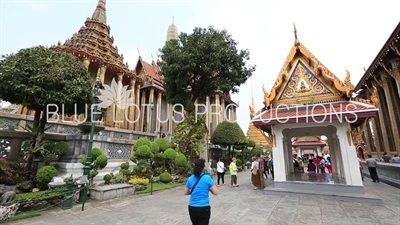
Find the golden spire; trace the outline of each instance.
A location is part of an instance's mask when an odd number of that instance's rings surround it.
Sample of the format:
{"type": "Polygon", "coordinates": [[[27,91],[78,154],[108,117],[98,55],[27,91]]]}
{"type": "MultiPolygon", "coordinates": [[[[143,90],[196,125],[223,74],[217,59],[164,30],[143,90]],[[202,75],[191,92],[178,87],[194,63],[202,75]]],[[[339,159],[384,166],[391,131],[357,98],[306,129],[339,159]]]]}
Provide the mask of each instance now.
{"type": "Polygon", "coordinates": [[[99,1],[95,10],[92,16],[92,20],[94,20],[102,23],[107,24],[106,11],[106,0],[99,0],[99,1]]]}
{"type": "Polygon", "coordinates": [[[296,23],[293,23],[294,29],[295,41],[294,46],[296,47],[300,46],[300,43],[297,36],[297,30],[295,24],[296,23]]]}
{"type": "Polygon", "coordinates": [[[178,40],[178,31],[177,27],[174,23],[174,18],[173,16],[172,24],[168,27],[167,36],[167,41],[174,39],[174,40],[178,40]]]}
{"type": "Polygon", "coordinates": [[[255,105],[254,100],[253,89],[252,80],[250,77],[251,81],[251,85],[252,101],[250,105],[249,104],[250,115],[250,119],[252,119],[255,115],[255,105]]]}

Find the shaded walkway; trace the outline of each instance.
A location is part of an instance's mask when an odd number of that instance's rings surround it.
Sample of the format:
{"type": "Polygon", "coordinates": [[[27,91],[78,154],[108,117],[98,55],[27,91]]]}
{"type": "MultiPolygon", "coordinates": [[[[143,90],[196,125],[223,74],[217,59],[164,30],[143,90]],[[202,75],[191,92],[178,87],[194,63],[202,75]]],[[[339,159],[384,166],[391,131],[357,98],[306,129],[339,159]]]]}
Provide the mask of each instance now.
{"type": "MultiPolygon", "coordinates": [[[[366,188],[383,198],[384,205],[376,205],[334,201],[296,197],[285,197],[265,195],[263,191],[253,191],[250,182],[250,172],[243,172],[238,174],[240,188],[231,188],[227,186],[219,187],[220,195],[211,197],[212,211],[211,225],[230,225],[234,224],[241,225],[280,224],[278,225],[295,224],[316,224],[373,224],[398,225],[400,220],[400,190],[383,183],[372,183],[367,177],[364,183],[366,188]]],[[[72,225],[100,225],[104,224],[143,225],[164,224],[178,225],[190,225],[187,209],[188,196],[183,196],[181,187],[144,196],[134,196],[130,198],[103,202],[94,202],[87,204],[84,212],[80,211],[80,205],[76,205],[72,210],[55,209],[50,211],[43,212],[42,216],[16,222],[8,224],[21,225],[25,224],[36,225],[51,225],[55,224],[72,225]]],[[[272,182],[269,178],[267,182],[272,182]]]]}

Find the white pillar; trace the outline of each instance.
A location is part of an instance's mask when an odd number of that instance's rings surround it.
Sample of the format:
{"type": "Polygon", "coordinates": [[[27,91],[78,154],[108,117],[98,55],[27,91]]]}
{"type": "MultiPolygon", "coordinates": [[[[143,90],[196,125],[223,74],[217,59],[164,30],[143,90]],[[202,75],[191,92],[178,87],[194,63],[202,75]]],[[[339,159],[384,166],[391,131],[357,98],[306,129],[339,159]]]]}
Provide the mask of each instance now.
{"type": "Polygon", "coordinates": [[[343,166],[346,183],[347,185],[356,186],[363,186],[363,184],[360,173],[358,163],[356,163],[358,159],[356,154],[355,147],[351,142],[349,146],[349,144],[347,132],[348,126],[346,123],[338,123],[336,127],[337,129],[337,133],[336,138],[338,138],[339,145],[343,166]]]}
{"type": "Polygon", "coordinates": [[[286,170],[284,149],[283,135],[281,130],[275,130],[276,140],[276,145],[272,148],[273,153],[274,167],[274,181],[277,182],[282,182],[286,181],[286,170]]]}

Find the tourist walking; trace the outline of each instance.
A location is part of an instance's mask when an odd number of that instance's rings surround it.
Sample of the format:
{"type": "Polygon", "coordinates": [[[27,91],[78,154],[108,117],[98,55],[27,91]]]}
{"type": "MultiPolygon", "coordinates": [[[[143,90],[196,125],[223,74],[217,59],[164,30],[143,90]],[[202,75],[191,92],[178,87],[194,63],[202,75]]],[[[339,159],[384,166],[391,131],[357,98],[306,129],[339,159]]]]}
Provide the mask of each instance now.
{"type": "Polygon", "coordinates": [[[252,157],[251,172],[251,181],[253,185],[254,190],[256,190],[260,188],[261,187],[261,183],[259,169],[259,163],[257,159],[258,158],[254,156],[252,157]]]}
{"type": "Polygon", "coordinates": [[[332,174],[333,172],[331,163],[331,159],[329,155],[326,159],[325,164],[326,167],[328,171],[328,173],[332,174]]]}
{"type": "Polygon", "coordinates": [[[272,178],[273,180],[274,178],[274,165],[273,158],[272,155],[269,161],[270,163],[270,167],[272,178]]]}
{"type": "Polygon", "coordinates": [[[321,171],[320,160],[321,162],[320,156],[317,155],[315,158],[314,163],[315,161],[316,167],[316,173],[320,173],[321,171]]]}
{"type": "Polygon", "coordinates": [[[221,160],[220,158],[219,161],[217,163],[217,185],[220,186],[220,180],[222,180],[222,185],[225,185],[224,178],[226,168],[224,164],[221,160]]]}
{"type": "Polygon", "coordinates": [[[231,162],[229,166],[229,169],[231,177],[231,187],[239,187],[239,185],[237,183],[237,174],[238,170],[237,168],[236,161],[237,161],[235,157],[233,157],[231,162]]]}
{"type": "Polygon", "coordinates": [[[211,210],[209,198],[209,191],[214,195],[218,195],[218,190],[214,183],[213,179],[208,175],[204,174],[205,163],[205,159],[197,159],[194,164],[194,169],[193,174],[188,178],[184,192],[185,195],[190,195],[188,210],[192,225],[209,225],[209,222],[211,214],[211,210]]]}
{"type": "Polygon", "coordinates": [[[361,163],[361,159],[359,157],[358,159],[358,164],[360,172],[360,174],[361,176],[363,182],[364,180],[363,171],[362,173],[363,168],[361,163]]]}
{"type": "Polygon", "coordinates": [[[378,182],[379,184],[379,179],[376,169],[377,163],[375,159],[373,159],[371,154],[368,154],[368,159],[366,160],[366,164],[368,168],[370,176],[373,182],[378,182]]]}
{"type": "Polygon", "coordinates": [[[259,164],[260,181],[260,188],[265,188],[265,181],[264,174],[267,178],[266,172],[265,174],[264,164],[265,166],[264,159],[260,156],[262,155],[257,155],[258,160],[259,164]]]}

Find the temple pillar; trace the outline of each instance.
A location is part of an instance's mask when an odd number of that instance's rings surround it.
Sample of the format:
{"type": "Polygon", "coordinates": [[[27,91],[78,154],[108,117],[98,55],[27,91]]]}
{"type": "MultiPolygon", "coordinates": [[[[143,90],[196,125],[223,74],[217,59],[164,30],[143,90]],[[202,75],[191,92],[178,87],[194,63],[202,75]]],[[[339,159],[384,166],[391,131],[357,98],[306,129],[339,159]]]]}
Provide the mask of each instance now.
{"type": "Polygon", "coordinates": [[[389,139],[387,129],[388,131],[387,126],[385,118],[389,118],[384,116],[384,110],[388,110],[385,107],[386,100],[382,94],[382,90],[379,90],[382,88],[380,82],[376,87],[378,90],[379,107],[378,116],[379,121],[379,126],[377,126],[379,132],[386,138],[382,138],[382,143],[381,147],[385,148],[383,149],[379,149],[382,151],[380,152],[385,152],[390,151],[389,139]]]}
{"type": "MultiPolygon", "coordinates": [[[[375,147],[373,138],[371,130],[370,121],[370,119],[368,118],[365,123],[364,128],[364,135],[366,139],[367,147],[367,153],[370,154],[373,152],[376,152],[376,148],[375,147]]],[[[364,156],[365,158],[365,153],[364,156]]]]}
{"type": "Polygon", "coordinates": [[[226,120],[226,113],[225,104],[225,100],[223,97],[221,100],[222,113],[220,117],[221,117],[220,120],[220,122],[218,123],[220,123],[226,120]]]}
{"type": "Polygon", "coordinates": [[[146,131],[144,129],[145,109],[145,105],[143,104],[146,104],[146,92],[144,89],[141,94],[141,107],[140,118],[139,129],[138,131],[142,132],[146,131]]]}
{"type": "Polygon", "coordinates": [[[392,118],[392,121],[390,126],[387,125],[389,129],[391,129],[393,135],[394,149],[387,149],[391,152],[396,151],[394,150],[400,149],[400,131],[399,133],[400,127],[399,129],[400,123],[400,119],[398,115],[400,102],[399,102],[397,97],[398,96],[394,96],[395,93],[397,95],[397,90],[394,90],[392,81],[388,73],[384,72],[381,72],[382,84],[383,91],[385,95],[386,98],[385,98],[389,114],[390,117],[386,117],[385,121],[388,121],[387,118],[392,118]]]}
{"type": "MultiPolygon", "coordinates": [[[[123,116],[124,112],[122,108],[121,110],[122,104],[122,90],[123,86],[122,82],[124,73],[117,73],[117,83],[118,87],[117,92],[117,104],[115,105],[114,114],[115,112],[114,123],[114,127],[119,128],[123,128],[123,120],[124,120],[123,116]]],[[[100,73],[101,75],[101,72],[100,73]]],[[[101,80],[101,77],[100,78],[101,80]]]]}
{"type": "Polygon", "coordinates": [[[395,58],[391,60],[390,61],[390,65],[391,63],[392,70],[388,71],[388,72],[399,84],[400,80],[400,57],[397,57],[395,58]]]}
{"type": "Polygon", "coordinates": [[[127,119],[129,120],[125,120],[126,124],[125,127],[126,127],[130,130],[134,130],[135,113],[136,109],[135,104],[135,95],[136,79],[135,77],[131,77],[130,82],[130,99],[129,106],[126,110],[125,112],[125,117],[129,118],[127,119]],[[127,116],[126,114],[127,112],[128,114],[127,116]]]}
{"type": "Polygon", "coordinates": [[[233,121],[237,121],[236,108],[235,106],[233,109],[233,121]]]}
{"type": "Polygon", "coordinates": [[[161,120],[162,104],[162,92],[159,91],[158,93],[157,102],[157,106],[156,110],[157,114],[156,121],[156,131],[159,131],[160,133],[160,138],[162,133],[161,130],[161,123],[160,119],[161,120]]]}
{"type": "Polygon", "coordinates": [[[170,104],[168,102],[167,107],[167,115],[168,119],[167,124],[167,133],[172,133],[172,108],[170,104]]]}
{"type": "Polygon", "coordinates": [[[100,76],[100,80],[104,85],[105,80],[105,76],[107,67],[105,65],[101,65],[100,67],[100,71],[99,78],[100,76]]]}
{"type": "Polygon", "coordinates": [[[151,88],[150,90],[149,101],[150,107],[147,107],[147,111],[146,118],[147,116],[146,122],[147,120],[146,132],[151,133],[149,132],[153,132],[152,128],[152,124],[154,123],[153,119],[154,107],[154,88],[151,88]]]}
{"type": "Polygon", "coordinates": [[[140,92],[140,84],[137,84],[136,87],[135,91],[136,91],[135,95],[135,99],[134,116],[134,130],[136,131],[140,131],[139,126],[140,128],[140,119],[142,115],[139,113],[141,113],[140,92]]]}
{"type": "Polygon", "coordinates": [[[209,131],[210,129],[210,111],[211,113],[210,106],[210,98],[208,95],[206,98],[206,125],[208,129],[209,131]]]}
{"type": "Polygon", "coordinates": [[[383,138],[381,138],[382,136],[382,132],[381,127],[377,124],[379,124],[379,119],[377,118],[371,118],[371,120],[373,127],[373,132],[375,136],[375,144],[378,156],[381,157],[383,152],[385,152],[384,147],[383,138]]]}
{"type": "Polygon", "coordinates": [[[88,58],[84,58],[83,61],[83,63],[86,69],[89,70],[90,63],[90,59],[88,58]]]}
{"type": "Polygon", "coordinates": [[[215,109],[216,107],[215,116],[214,131],[216,127],[219,124],[220,120],[221,109],[220,104],[220,96],[217,94],[215,94],[215,102],[216,106],[215,109]]]}

